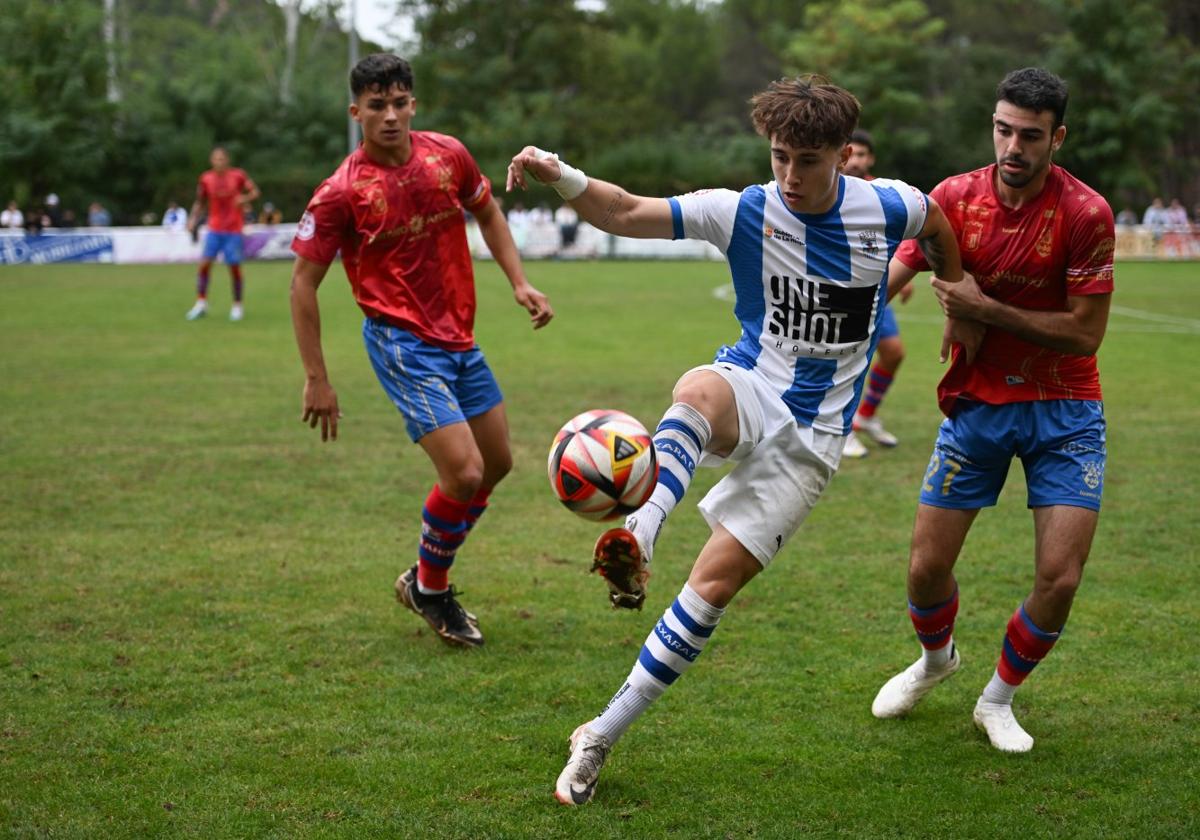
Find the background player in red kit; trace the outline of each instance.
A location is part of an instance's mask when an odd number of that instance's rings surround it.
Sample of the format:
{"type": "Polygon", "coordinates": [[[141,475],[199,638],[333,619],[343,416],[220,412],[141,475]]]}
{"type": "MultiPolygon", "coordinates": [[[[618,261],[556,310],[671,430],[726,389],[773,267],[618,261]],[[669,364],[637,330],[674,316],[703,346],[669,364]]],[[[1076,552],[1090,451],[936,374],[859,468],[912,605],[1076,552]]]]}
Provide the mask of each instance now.
{"type": "Polygon", "coordinates": [[[316,191],[297,229],[291,297],[293,324],[307,378],[303,398],[303,420],[321,428],[322,439],[337,439],[338,399],[328,379],[321,346],[317,290],[339,248],[356,301],[365,314],[363,337],[381,385],[405,418],[409,436],[425,450],[437,471],[437,481],[425,502],[417,564],[399,576],[395,588],[400,601],[423,617],[445,642],[469,647],[484,644],[476,617],[460,607],[447,576],[457,550],[488,503],[489,494],[512,466],[502,394],[473,336],[475,301],[472,265],[466,237],[464,210],[474,213],[490,251],[512,285],[516,301],[529,312],[535,329],[545,325],[554,316],[546,297],[528,283],[502,212],[492,197],[490,185],[463,144],[451,136],[410,129],[416,105],[411,67],[405,60],[387,53],[364,57],[350,72],[351,114],[363,129],[363,142],[316,191]]]}
{"type": "Polygon", "coordinates": [[[207,314],[207,293],[211,264],[218,254],[222,254],[231,274],[232,292],[231,320],[240,321],[243,316],[243,279],[241,271],[243,248],[243,235],[244,209],[260,196],[260,190],[243,170],[229,165],[229,155],[223,147],[215,147],[210,154],[211,169],[200,175],[196,198],[190,211],[187,226],[193,234],[198,226],[200,209],[206,204],[208,209],[208,231],[205,238],[197,278],[197,300],[186,316],[188,320],[195,320],[207,314]]]}
{"type": "MultiPolygon", "coordinates": [[[[995,504],[1014,456],[1022,458],[1035,528],[1035,586],[1010,619],[996,670],[975,706],[974,719],[996,748],[1010,752],[1028,752],[1034,742],[1013,717],[1011,703],[1015,690],[1055,643],[1068,617],[1098,521],[1106,458],[1104,414],[1095,356],[1106,330],[1113,280],[1114,221],[1110,206],[1093,190],[1050,161],[1065,139],[1066,85],[1045,70],[1030,68],[1012,72],[998,85],[993,127],[996,164],[945,180],[931,192],[955,229],[967,275],[961,283],[931,281],[949,321],[943,356],[952,337],[971,335],[965,346],[955,346],[951,366],[938,387],[939,404],[945,415],[923,485],[912,540],[907,584],[910,616],[923,648],[923,657],[881,687],[871,709],[878,718],[906,715],[929,690],[958,669],[961,661],[952,636],[959,595],[952,569],[979,509],[995,504]]],[[[927,265],[920,251],[903,245],[890,265],[890,294],[927,265]]]]}

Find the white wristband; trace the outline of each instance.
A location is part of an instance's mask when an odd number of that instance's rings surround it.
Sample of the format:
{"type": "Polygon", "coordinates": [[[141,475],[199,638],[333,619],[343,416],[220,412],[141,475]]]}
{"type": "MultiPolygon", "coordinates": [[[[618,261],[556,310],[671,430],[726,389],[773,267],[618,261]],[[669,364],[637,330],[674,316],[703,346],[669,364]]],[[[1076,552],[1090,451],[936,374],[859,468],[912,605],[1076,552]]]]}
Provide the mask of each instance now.
{"type": "Polygon", "coordinates": [[[539,159],[553,159],[559,164],[561,174],[558,180],[547,183],[552,188],[566,201],[570,201],[581,195],[588,187],[588,176],[581,170],[571,166],[558,158],[557,154],[540,149],[536,149],[535,154],[539,159]]]}

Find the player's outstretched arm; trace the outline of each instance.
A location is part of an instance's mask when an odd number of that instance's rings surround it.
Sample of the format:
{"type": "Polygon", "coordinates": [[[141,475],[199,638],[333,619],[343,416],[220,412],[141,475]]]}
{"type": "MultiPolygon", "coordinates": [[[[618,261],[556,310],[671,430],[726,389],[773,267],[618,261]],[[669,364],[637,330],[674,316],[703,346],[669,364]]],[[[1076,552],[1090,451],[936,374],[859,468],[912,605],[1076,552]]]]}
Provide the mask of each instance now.
{"type": "Polygon", "coordinates": [[[504,216],[494,199],[489,198],[488,203],[474,212],[481,233],[490,252],[509,280],[517,303],[529,312],[534,330],[543,327],[553,318],[554,312],[546,296],[531,285],[525,276],[519,254],[504,216]]]}
{"type": "Polygon", "coordinates": [[[632,195],[619,186],[586,176],[583,172],[560,161],[557,156],[532,146],[526,146],[509,164],[506,188],[509,192],[515,187],[527,189],[527,174],[537,181],[549,185],[576,210],[581,219],[606,232],[636,238],[673,238],[673,224],[670,206],[666,199],[632,195]]]}
{"type": "Polygon", "coordinates": [[[329,267],[298,256],[294,264],[291,286],[291,308],[294,331],[306,378],[303,394],[303,411],[301,420],[314,428],[320,423],[322,440],[336,440],[338,423],[340,416],[336,393],[329,381],[321,347],[320,320],[317,291],[329,267]]]}

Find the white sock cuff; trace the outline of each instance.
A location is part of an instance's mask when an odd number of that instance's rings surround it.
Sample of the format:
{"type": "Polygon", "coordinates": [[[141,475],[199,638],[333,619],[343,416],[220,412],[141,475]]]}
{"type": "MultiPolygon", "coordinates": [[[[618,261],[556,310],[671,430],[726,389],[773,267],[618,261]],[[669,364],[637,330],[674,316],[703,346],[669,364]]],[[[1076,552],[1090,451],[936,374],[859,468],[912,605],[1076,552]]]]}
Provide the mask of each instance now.
{"type": "Polygon", "coordinates": [[[671,405],[663,416],[663,420],[672,419],[680,421],[697,433],[700,439],[700,450],[703,451],[707,446],[712,434],[711,426],[706,418],[696,408],[686,403],[678,402],[671,405]]]}
{"type": "Polygon", "coordinates": [[[724,613],[726,609],[716,607],[704,600],[689,584],[685,583],[678,597],[681,604],[687,611],[691,615],[704,625],[711,627],[716,625],[724,613]]]}

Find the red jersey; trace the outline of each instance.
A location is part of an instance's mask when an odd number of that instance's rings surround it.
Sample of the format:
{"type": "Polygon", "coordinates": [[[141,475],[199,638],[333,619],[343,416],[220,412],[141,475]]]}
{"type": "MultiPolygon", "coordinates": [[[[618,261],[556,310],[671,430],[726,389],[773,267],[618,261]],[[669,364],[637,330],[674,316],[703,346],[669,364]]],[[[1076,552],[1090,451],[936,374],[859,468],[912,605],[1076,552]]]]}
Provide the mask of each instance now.
{"type": "MultiPolygon", "coordinates": [[[[983,293],[1008,305],[1030,310],[1063,311],[1070,295],[1106,294],[1113,292],[1114,221],[1112,211],[1103,197],[1061,168],[1052,164],[1042,193],[1017,211],[1003,205],[995,193],[995,164],[942,181],[931,193],[949,220],[957,236],[964,269],[975,277],[983,293]]],[[[1053,399],[1101,400],[1102,396],[1095,357],[1063,353],[1025,341],[1000,328],[989,326],[974,362],[970,366],[956,347],[951,365],[938,387],[939,408],[948,415],[958,397],[994,404],[1053,399]]],[[[904,241],[896,254],[910,268],[926,271],[929,266],[914,240],[904,241]]]]}
{"type": "Polygon", "coordinates": [[[449,350],[464,351],[474,346],[475,290],[463,210],[478,210],[491,200],[491,186],[463,144],[453,137],[430,132],[412,131],[412,155],[402,167],[375,163],[360,145],[316,191],[302,217],[292,247],[295,254],[320,264],[329,265],[339,249],[356,300],[364,313],[411,332],[424,341],[449,350]]]}
{"type": "Polygon", "coordinates": [[[244,216],[240,196],[254,187],[253,182],[243,170],[238,168],[228,168],[222,171],[208,170],[200,175],[198,187],[198,197],[206,199],[208,204],[208,227],[210,231],[222,233],[240,233],[243,229],[244,216]]]}

